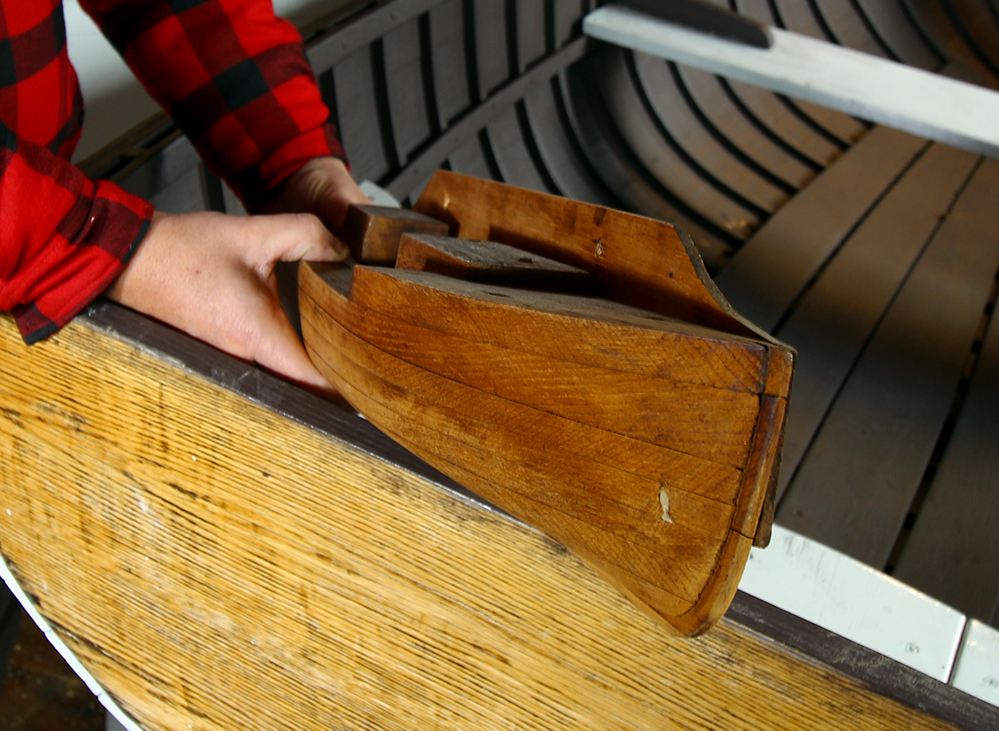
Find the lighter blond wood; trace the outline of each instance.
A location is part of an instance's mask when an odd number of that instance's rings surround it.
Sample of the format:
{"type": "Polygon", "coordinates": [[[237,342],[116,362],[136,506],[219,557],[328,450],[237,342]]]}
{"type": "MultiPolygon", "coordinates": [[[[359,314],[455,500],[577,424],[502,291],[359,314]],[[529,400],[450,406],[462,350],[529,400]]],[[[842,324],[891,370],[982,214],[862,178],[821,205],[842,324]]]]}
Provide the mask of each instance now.
{"type": "Polygon", "coordinates": [[[98,680],[148,729],[719,728],[943,728],[935,719],[870,693],[844,678],[726,624],[701,639],[670,638],[576,558],[534,530],[461,501],[392,464],[372,458],[124,343],[76,324],[31,349],[23,346],[10,319],[0,319],[0,548],[27,591],[98,680]]]}

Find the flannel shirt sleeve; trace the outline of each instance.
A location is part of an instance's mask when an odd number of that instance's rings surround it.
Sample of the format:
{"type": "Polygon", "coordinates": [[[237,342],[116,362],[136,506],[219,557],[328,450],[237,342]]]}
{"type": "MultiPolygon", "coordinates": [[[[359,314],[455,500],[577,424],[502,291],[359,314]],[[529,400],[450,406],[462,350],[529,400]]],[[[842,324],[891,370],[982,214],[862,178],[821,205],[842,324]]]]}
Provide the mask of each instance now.
{"type": "Polygon", "coordinates": [[[37,342],[65,324],[113,281],[124,267],[147,230],[153,206],[109,183],[90,181],[80,170],[42,146],[20,139],[6,128],[0,128],[0,311],[11,311],[26,343],[37,342]]]}
{"type": "Polygon", "coordinates": [[[35,343],[66,323],[111,283],[123,268],[148,228],[153,207],[108,182],[95,183],[66,161],[79,136],[80,101],[76,79],[66,55],[62,6],[55,0],[45,3],[0,3],[0,147],[0,311],[11,311],[26,342],[35,343]]]}
{"type": "Polygon", "coordinates": [[[259,210],[269,193],[289,175],[314,157],[332,155],[345,159],[297,32],[291,24],[274,16],[270,0],[81,0],[81,5],[91,15],[149,93],[171,114],[194,144],[209,168],[226,181],[251,211],[259,210]]]}

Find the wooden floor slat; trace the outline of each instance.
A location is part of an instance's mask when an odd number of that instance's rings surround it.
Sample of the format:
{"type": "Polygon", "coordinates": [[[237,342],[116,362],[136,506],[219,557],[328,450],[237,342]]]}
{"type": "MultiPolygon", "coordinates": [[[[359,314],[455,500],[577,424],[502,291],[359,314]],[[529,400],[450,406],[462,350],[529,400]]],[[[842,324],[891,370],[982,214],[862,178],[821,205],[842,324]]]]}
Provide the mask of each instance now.
{"type": "Polygon", "coordinates": [[[999,561],[996,556],[999,531],[999,378],[999,324],[994,316],[962,411],[938,471],[903,551],[894,575],[901,580],[981,620],[999,627],[999,561]]]}
{"type": "Polygon", "coordinates": [[[793,397],[789,406],[778,495],[782,494],[851,368],[918,257],[981,159],[972,153],[936,143],[929,148],[854,231],[816,282],[798,303],[793,314],[774,335],[798,350],[793,397]]]}
{"type": "Polygon", "coordinates": [[[923,140],[885,127],[876,127],[833,166],[820,175],[762,227],[716,278],[716,282],[736,311],[764,330],[773,330],[806,286],[855,226],[910,164],[927,143],[923,140]]]}
{"type": "Polygon", "coordinates": [[[993,204],[995,190],[999,189],[999,160],[986,160],[975,174],[954,209],[917,264],[835,402],[778,509],[778,521],[785,527],[802,533],[875,567],[885,566],[950,409],[999,266],[999,208],[993,204]]]}

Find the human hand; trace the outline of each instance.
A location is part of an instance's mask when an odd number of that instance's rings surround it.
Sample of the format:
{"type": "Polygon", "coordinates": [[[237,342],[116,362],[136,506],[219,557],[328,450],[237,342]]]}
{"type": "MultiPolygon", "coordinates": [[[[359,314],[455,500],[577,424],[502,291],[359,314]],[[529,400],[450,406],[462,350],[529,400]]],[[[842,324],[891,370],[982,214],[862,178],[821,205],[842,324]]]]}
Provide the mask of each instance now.
{"type": "Polygon", "coordinates": [[[346,253],[333,250],[333,237],[316,216],[306,214],[242,217],[213,213],[167,214],[155,212],[149,232],[125,269],[104,293],[111,299],[161,320],[223,350],[334,396],[335,390],[314,367],[279,304],[274,269],[278,261],[342,261],[346,253]]]}
{"type": "MultiPolygon", "coordinates": [[[[262,209],[262,213],[311,213],[319,217],[329,230],[335,234],[341,231],[349,204],[370,204],[371,202],[353,180],[343,161],[333,157],[318,157],[310,161],[286,179],[274,192],[262,209]]],[[[333,245],[346,256],[348,249],[337,239],[333,245]]]]}

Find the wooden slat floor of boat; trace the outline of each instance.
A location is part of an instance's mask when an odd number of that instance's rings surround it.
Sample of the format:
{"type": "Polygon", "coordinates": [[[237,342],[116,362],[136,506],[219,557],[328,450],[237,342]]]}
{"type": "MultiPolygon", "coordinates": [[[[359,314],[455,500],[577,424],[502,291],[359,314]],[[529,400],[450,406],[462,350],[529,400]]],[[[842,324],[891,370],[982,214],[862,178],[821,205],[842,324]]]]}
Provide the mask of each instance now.
{"type": "Polygon", "coordinates": [[[999,492],[995,487],[999,472],[999,370],[999,325],[993,320],[965,399],[966,404],[955,426],[948,448],[941,461],[930,491],[921,507],[895,571],[896,577],[933,596],[995,626],[999,626],[999,562],[995,560],[997,527],[999,523],[999,492]],[[961,577],[973,577],[973,580],[953,581],[955,571],[961,577]]]}
{"type": "Polygon", "coordinates": [[[979,167],[942,225],[912,269],[837,396],[791,482],[778,511],[778,522],[877,567],[885,567],[942,431],[982,319],[999,265],[999,209],[991,204],[994,191],[999,184],[999,162],[989,161],[979,167]]]}

